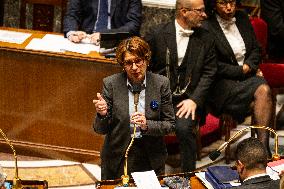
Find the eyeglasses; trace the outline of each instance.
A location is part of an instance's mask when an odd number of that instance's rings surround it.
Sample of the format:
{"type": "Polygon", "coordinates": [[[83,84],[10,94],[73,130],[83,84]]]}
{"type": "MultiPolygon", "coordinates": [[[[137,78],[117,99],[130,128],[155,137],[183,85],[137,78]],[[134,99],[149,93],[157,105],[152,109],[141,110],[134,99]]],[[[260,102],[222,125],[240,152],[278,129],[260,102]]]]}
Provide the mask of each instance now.
{"type": "Polygon", "coordinates": [[[189,8],[183,8],[186,9],[188,11],[194,11],[198,13],[199,14],[201,14],[205,12],[205,8],[201,8],[197,9],[198,8],[193,9],[189,8]]]}
{"type": "Polygon", "coordinates": [[[133,58],[135,59],[131,59],[124,61],[123,66],[124,64],[124,66],[129,68],[133,66],[134,63],[137,67],[143,66],[142,65],[144,64],[144,60],[140,58],[133,58]]]}
{"type": "Polygon", "coordinates": [[[217,3],[218,5],[224,7],[228,5],[228,4],[232,6],[235,6],[236,5],[236,1],[234,0],[218,0],[217,3]]]}

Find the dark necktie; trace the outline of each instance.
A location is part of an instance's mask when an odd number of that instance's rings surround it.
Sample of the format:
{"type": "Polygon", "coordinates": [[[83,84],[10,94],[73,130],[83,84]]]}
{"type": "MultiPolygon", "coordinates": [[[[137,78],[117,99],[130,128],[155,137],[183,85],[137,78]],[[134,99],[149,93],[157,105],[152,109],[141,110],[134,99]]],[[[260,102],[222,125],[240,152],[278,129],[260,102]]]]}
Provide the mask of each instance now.
{"type": "Polygon", "coordinates": [[[108,0],[99,0],[99,8],[98,17],[95,29],[96,32],[101,32],[103,30],[107,29],[108,21],[108,0]]]}

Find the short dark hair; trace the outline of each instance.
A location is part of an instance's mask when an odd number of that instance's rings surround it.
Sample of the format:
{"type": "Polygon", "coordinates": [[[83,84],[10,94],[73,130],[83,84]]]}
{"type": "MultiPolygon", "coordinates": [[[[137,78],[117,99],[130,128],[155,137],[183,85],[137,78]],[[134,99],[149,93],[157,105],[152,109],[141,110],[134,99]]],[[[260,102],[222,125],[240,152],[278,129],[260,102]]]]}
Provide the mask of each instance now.
{"type": "Polygon", "coordinates": [[[256,169],[265,169],[267,165],[267,152],[264,146],[259,140],[260,139],[250,137],[250,138],[245,139],[238,144],[237,147],[236,152],[236,156],[237,160],[239,160],[244,164],[245,168],[249,170],[256,169]]]}
{"type": "Polygon", "coordinates": [[[150,47],[147,42],[142,39],[142,38],[135,36],[124,40],[117,46],[116,55],[117,61],[122,67],[124,64],[125,53],[128,52],[131,54],[135,55],[135,56],[140,58],[147,62],[148,65],[150,62],[151,56],[151,52],[150,47]]]}
{"type": "MultiPolygon", "coordinates": [[[[205,9],[206,13],[208,16],[212,16],[214,14],[216,5],[217,4],[217,0],[204,0],[205,9]]],[[[234,0],[236,1],[236,5],[238,6],[241,5],[241,0],[234,0]]]]}

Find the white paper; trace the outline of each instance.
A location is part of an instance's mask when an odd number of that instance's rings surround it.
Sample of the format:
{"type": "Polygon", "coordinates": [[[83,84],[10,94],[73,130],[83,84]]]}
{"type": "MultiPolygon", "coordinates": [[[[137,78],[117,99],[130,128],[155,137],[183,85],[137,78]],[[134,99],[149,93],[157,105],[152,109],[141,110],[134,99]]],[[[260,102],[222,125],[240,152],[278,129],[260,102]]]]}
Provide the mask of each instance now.
{"type": "Polygon", "coordinates": [[[92,51],[96,51],[99,52],[99,46],[92,44],[78,43],[74,43],[70,41],[66,38],[63,37],[65,36],[59,35],[47,34],[41,39],[34,39],[27,45],[26,49],[39,50],[54,52],[63,52],[67,51],[79,53],[84,54],[88,54],[92,51]]]}
{"type": "Polygon", "coordinates": [[[160,189],[162,188],[160,184],[154,171],[153,170],[151,171],[139,172],[135,172],[131,173],[131,174],[138,189],[160,189]]]}
{"type": "Polygon", "coordinates": [[[201,181],[205,186],[207,189],[214,189],[214,187],[206,180],[205,176],[205,172],[198,172],[194,174],[201,180],[201,181]]]}
{"type": "Polygon", "coordinates": [[[25,47],[25,49],[38,50],[42,51],[57,52],[65,52],[63,51],[62,51],[60,45],[54,45],[54,43],[48,41],[44,41],[44,40],[37,38],[35,38],[31,40],[29,44],[25,47]]]}
{"type": "Polygon", "coordinates": [[[5,30],[0,30],[0,41],[5,42],[11,43],[22,44],[25,40],[31,36],[31,33],[18,32],[5,30]]]}

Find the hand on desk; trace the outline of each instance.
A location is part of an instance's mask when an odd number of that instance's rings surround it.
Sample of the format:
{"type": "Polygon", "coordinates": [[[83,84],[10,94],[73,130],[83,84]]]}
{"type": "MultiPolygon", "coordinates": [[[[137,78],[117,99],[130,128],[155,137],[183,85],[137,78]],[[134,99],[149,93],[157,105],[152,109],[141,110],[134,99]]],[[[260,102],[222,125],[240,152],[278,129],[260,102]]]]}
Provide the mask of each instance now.
{"type": "Polygon", "coordinates": [[[79,42],[85,43],[89,43],[97,45],[99,45],[100,41],[100,33],[96,32],[97,33],[90,34],[90,35],[85,32],[81,31],[73,31],[75,32],[71,32],[71,33],[68,37],[69,40],[76,43],[81,43],[79,42]]]}
{"type": "Polygon", "coordinates": [[[72,31],[68,37],[69,40],[73,42],[78,43],[82,41],[83,39],[87,37],[87,36],[86,32],[80,31],[74,31],[73,33],[72,31]]]}

